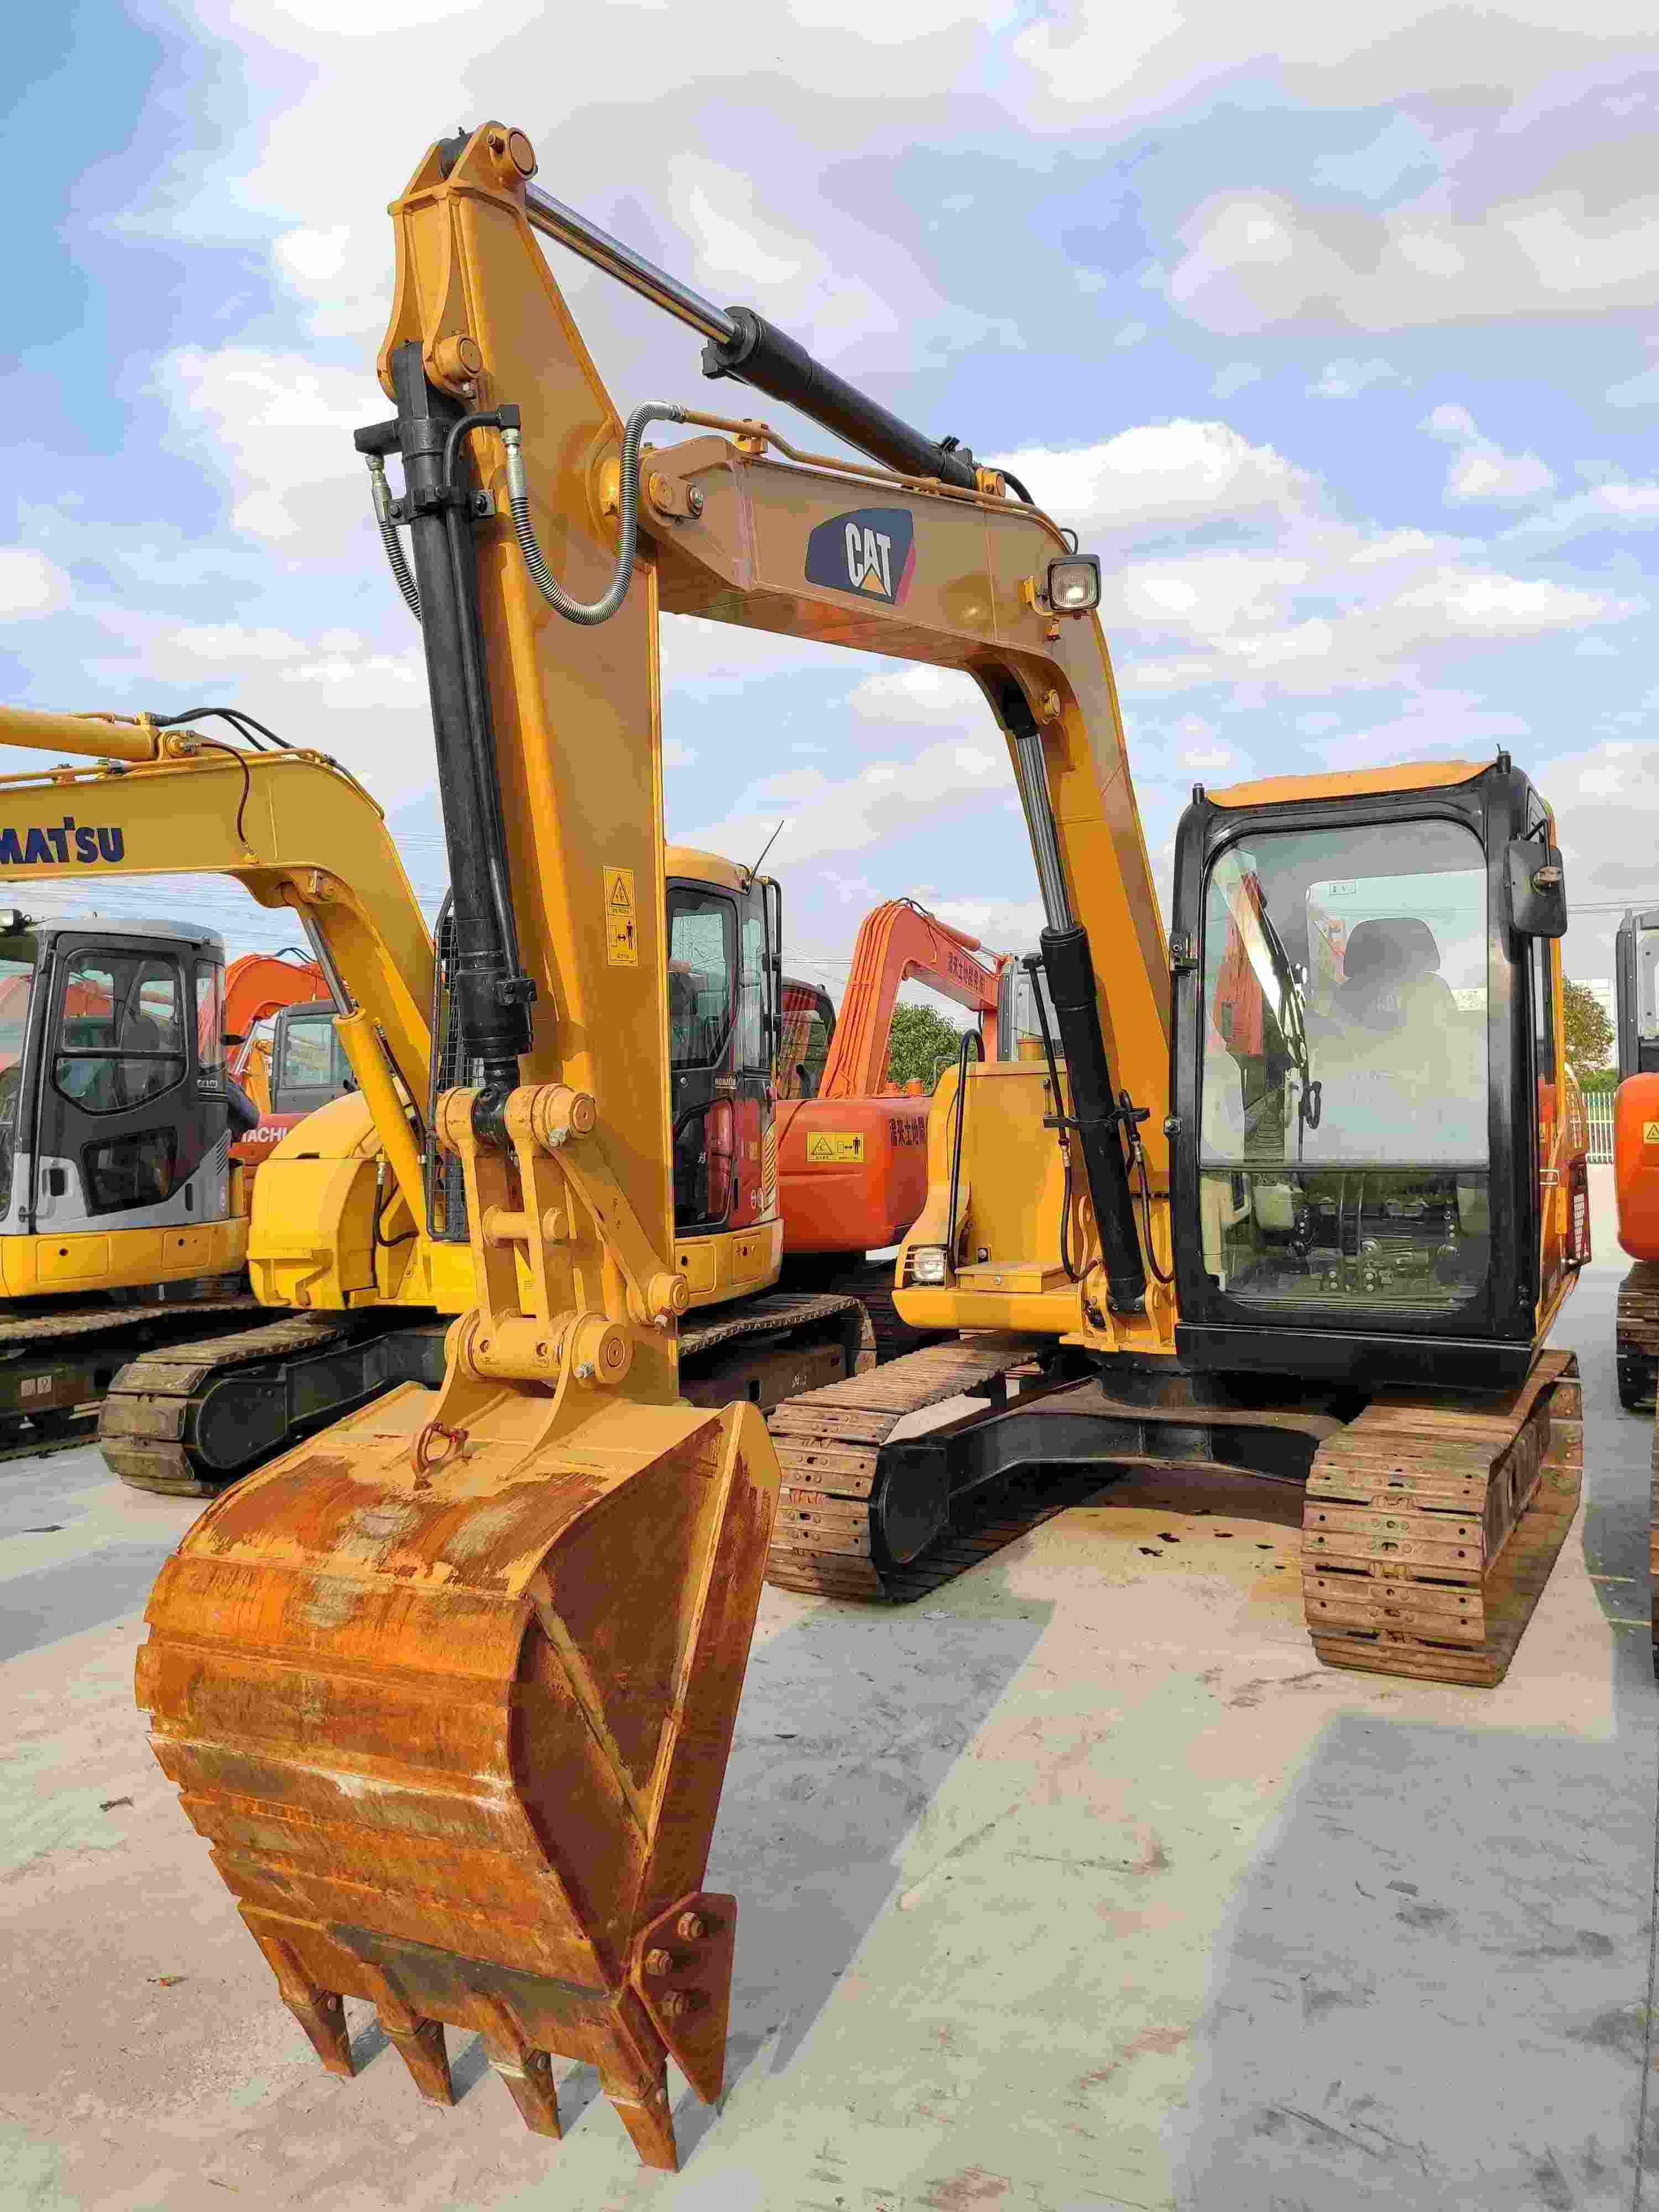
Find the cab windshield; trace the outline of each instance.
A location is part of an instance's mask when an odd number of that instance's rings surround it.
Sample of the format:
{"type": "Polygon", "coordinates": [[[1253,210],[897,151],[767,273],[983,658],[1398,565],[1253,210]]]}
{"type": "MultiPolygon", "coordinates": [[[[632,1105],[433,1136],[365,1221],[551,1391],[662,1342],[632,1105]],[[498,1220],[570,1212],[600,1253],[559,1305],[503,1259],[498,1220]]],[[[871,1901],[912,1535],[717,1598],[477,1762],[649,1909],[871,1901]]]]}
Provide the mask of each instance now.
{"type": "Polygon", "coordinates": [[[672,888],[669,896],[668,995],[671,1061],[674,1071],[718,1066],[726,1057],[737,1004],[736,911],[731,898],[683,888],[672,888]]]}
{"type": "Polygon", "coordinates": [[[1467,1302],[1484,1282],[1488,1255],[1487,878],[1480,840],[1456,823],[1429,821],[1255,835],[1217,857],[1206,887],[1200,1160],[1206,1267],[1221,1288],[1248,1304],[1290,1302],[1431,1311],[1467,1302]]]}

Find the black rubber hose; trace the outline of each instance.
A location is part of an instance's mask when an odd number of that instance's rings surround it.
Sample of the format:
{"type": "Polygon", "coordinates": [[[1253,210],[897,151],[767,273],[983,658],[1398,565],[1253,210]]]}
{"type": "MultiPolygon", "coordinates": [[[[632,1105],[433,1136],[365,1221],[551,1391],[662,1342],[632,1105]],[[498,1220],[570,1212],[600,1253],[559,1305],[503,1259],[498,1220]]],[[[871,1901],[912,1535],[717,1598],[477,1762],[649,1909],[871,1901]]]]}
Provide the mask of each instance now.
{"type": "Polygon", "coordinates": [[[983,1041],[976,1029],[963,1032],[958,1053],[958,1085],[953,1137],[947,1223],[946,1258],[949,1269],[955,1273],[960,1169],[967,1089],[967,1074],[970,1043],[975,1048],[975,1056],[982,1061],[984,1055],[983,1041]]]}

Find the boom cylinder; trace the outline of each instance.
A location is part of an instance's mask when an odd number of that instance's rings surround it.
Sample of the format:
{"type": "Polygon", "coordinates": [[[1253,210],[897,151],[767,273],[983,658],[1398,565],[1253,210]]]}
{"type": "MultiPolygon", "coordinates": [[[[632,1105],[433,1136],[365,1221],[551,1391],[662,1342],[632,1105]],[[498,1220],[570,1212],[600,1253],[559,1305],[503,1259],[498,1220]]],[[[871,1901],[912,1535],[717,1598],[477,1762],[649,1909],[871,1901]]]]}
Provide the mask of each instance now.
{"type": "Polygon", "coordinates": [[[484,1094],[497,1101],[519,1080],[519,1059],[532,1042],[527,987],[520,973],[488,702],[478,635],[470,526],[444,477],[445,441],[461,409],[427,382],[419,345],[405,343],[392,356],[414,564],[420,600],[440,791],[453,895],[453,983],[464,1057],[483,1061],[484,1094]]]}
{"type": "Polygon", "coordinates": [[[1100,1019],[1094,967],[1086,931],[1075,921],[1065,878],[1048,788],[1040,729],[1023,690],[1011,682],[1000,698],[1001,717],[1012,738],[1017,780],[1032,846],[1047,921],[1040,939],[1049,995],[1054,1007],[1089,1193],[1101,1240],[1112,1309],[1133,1311],[1144,1304],[1146,1281],[1119,1125],[1119,1115],[1100,1019]]]}
{"type": "Polygon", "coordinates": [[[1061,931],[1045,928],[1039,937],[1049,993],[1054,1007],[1090,1195],[1101,1238],[1110,1305],[1116,1311],[1134,1311],[1144,1304],[1146,1280],[1099,1013],[1094,968],[1085,930],[1075,927],[1061,931]]]}

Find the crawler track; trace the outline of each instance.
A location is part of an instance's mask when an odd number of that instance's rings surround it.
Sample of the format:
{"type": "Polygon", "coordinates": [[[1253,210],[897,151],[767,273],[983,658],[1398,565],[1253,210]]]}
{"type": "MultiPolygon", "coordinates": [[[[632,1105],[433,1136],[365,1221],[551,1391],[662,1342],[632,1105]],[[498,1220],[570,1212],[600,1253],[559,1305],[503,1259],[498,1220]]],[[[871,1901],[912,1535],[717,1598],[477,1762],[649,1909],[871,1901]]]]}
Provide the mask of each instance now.
{"type": "MultiPolygon", "coordinates": [[[[250,1296],[240,1294],[155,1298],[131,1304],[48,1304],[32,1312],[9,1312],[0,1319],[0,1449],[13,1457],[50,1448],[46,1438],[16,1426],[25,1419],[54,1431],[101,1399],[121,1368],[173,1332],[230,1329],[259,1309],[250,1296]]],[[[83,1440],[84,1427],[71,1440],[83,1440]]]]}
{"type": "Polygon", "coordinates": [[[1655,1404],[1656,1379],[1659,1376],[1659,1264],[1639,1262],[1632,1267],[1621,1282],[1618,1296],[1615,1348],[1618,1394],[1622,1406],[1632,1412],[1655,1404]]]}
{"type": "MultiPolygon", "coordinates": [[[[424,1355],[441,1376],[441,1320],[386,1309],[362,1315],[288,1315],[234,1334],[161,1346],[127,1365],[112,1379],[100,1411],[97,1435],[107,1464],[128,1486],[164,1494],[210,1498],[301,1437],[406,1379],[422,1355],[411,1340],[426,1334],[435,1339],[424,1355]],[[238,1444],[239,1404],[228,1402],[222,1385],[240,1377],[250,1441],[245,1464],[238,1444]],[[206,1422],[213,1424],[213,1448],[204,1449],[206,1422]]],[[[682,1328],[680,1342],[686,1393],[697,1401],[717,1404],[757,1393],[763,1407],[834,1375],[856,1371],[876,1357],[869,1327],[859,1301],[846,1296],[774,1292],[682,1328]]]]}
{"type": "MultiPolygon", "coordinates": [[[[936,1344],[779,1406],[768,1420],[783,1471],[778,1514],[768,1566],[768,1580],[782,1588],[868,1600],[904,1601],[925,1594],[1072,1501],[1068,1495],[1029,1515],[1006,1512],[966,1534],[955,1532],[908,1565],[890,1565],[874,1557],[870,1510],[881,1448],[904,1418],[1028,1365],[1038,1345],[1031,1339],[995,1334],[936,1344]]],[[[1088,1489],[1098,1488],[1104,1475],[1091,1479],[1088,1489]]]]}
{"type": "Polygon", "coordinates": [[[193,1416],[206,1389],[228,1373],[260,1362],[280,1363],[320,1352],[344,1341],[353,1332],[347,1316],[292,1316],[230,1334],[161,1346],[124,1368],[112,1382],[100,1409],[97,1436],[106,1463],[122,1481],[134,1487],[164,1494],[209,1498],[218,1494],[234,1477],[208,1474],[193,1453],[193,1416]]]}
{"type": "MultiPolygon", "coordinates": [[[[902,1565],[883,1559],[872,1501],[898,1465],[880,1466],[883,1449],[905,1416],[1032,1368],[1030,1340],[981,1336],[935,1346],[780,1406],[769,1419],[784,1476],[767,1578],[784,1589],[866,1601],[902,1602],[925,1595],[1054,1513],[1100,1491],[1121,1467],[1166,1465],[1231,1471],[1223,1431],[1269,1431],[1313,1453],[1304,1489],[1304,1577],[1307,1626],[1319,1657],[1334,1666],[1489,1686],[1503,1679],[1577,1509],[1582,1468],[1582,1393],[1571,1354],[1544,1353],[1521,1389],[1454,1402],[1391,1392],[1346,1420],[1305,1407],[1134,1407],[1100,1393],[1103,1449],[1089,1465],[1029,1465],[953,1507],[951,1529],[902,1565]],[[1123,1447],[1125,1414],[1141,1423],[1136,1449],[1123,1447]]],[[[1659,1577],[1659,1441],[1656,1441],[1655,1571],[1659,1577]]]]}
{"type": "Polygon", "coordinates": [[[1582,1475],[1582,1392],[1572,1354],[1544,1352],[1520,1389],[1460,1404],[1387,1393],[1320,1448],[1306,1490],[1304,1523],[1304,1587],[1307,1623],[1318,1656],[1334,1666],[1491,1687],[1503,1679],[1577,1510],[1582,1475]]]}

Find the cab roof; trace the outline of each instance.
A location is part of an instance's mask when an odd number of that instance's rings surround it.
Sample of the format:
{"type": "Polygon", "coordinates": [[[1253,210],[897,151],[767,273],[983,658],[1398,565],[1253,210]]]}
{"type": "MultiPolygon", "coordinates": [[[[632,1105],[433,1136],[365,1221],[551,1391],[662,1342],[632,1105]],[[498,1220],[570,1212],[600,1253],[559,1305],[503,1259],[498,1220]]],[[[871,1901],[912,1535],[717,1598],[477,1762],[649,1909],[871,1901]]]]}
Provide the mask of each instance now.
{"type": "Polygon", "coordinates": [[[1311,799],[1359,796],[1443,788],[1474,781],[1492,769],[1492,761],[1451,760],[1399,764],[1387,767],[1334,771],[1323,775],[1298,775],[1260,779],[1218,788],[1205,788],[1204,796],[1214,806],[1239,808],[1311,799]]]}
{"type": "Polygon", "coordinates": [[[669,843],[665,848],[665,874],[670,880],[684,879],[704,883],[716,889],[738,893],[747,888],[747,872],[724,857],[702,849],[669,843]]]}
{"type": "Polygon", "coordinates": [[[95,939],[157,939],[205,949],[222,958],[224,949],[222,936],[216,931],[162,919],[133,919],[91,914],[83,915],[59,913],[28,917],[26,906],[14,909],[27,917],[21,926],[38,937],[70,933],[95,939]]]}

